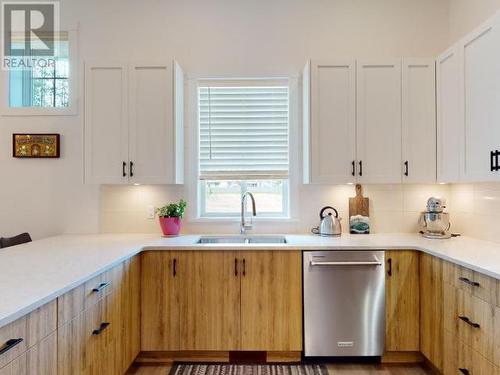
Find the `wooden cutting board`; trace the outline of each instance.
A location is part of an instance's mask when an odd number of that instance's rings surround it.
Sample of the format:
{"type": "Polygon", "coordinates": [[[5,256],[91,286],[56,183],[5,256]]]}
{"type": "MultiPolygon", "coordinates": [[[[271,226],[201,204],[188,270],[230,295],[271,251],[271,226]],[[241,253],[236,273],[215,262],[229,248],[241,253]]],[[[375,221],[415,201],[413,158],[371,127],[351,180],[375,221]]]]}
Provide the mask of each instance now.
{"type": "MultiPolygon", "coordinates": [[[[363,197],[362,187],[360,184],[356,184],[355,188],[356,196],[352,198],[349,198],[349,214],[350,232],[354,234],[358,234],[359,232],[352,231],[351,224],[351,217],[360,215],[364,217],[368,220],[369,216],[369,198],[363,197]]],[[[368,229],[365,233],[369,233],[369,227],[368,229]]]]}

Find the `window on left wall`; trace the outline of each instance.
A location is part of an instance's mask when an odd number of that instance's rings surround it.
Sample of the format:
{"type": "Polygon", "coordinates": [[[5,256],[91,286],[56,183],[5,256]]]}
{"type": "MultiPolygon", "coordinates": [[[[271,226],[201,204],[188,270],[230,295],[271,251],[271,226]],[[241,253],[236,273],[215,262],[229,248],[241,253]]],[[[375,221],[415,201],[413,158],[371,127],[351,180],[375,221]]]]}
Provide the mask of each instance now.
{"type": "MultiPolygon", "coordinates": [[[[76,40],[74,32],[60,32],[55,43],[54,56],[39,59],[40,63],[33,63],[21,68],[10,69],[3,71],[5,89],[2,101],[3,114],[20,115],[41,114],[60,115],[72,114],[76,111],[75,104],[76,91],[74,85],[74,77],[76,69],[75,46],[76,40]]],[[[37,56],[21,56],[28,61],[37,61],[37,56]]],[[[24,43],[22,39],[18,42],[14,39],[12,43],[12,48],[21,49],[15,43],[24,43]]]]}

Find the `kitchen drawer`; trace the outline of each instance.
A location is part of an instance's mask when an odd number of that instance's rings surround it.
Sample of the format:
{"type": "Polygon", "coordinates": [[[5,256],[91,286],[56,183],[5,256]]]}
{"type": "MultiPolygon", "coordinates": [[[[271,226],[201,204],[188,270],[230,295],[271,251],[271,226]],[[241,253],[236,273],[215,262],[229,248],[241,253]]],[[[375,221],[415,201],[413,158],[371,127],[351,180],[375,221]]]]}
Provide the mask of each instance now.
{"type": "Polygon", "coordinates": [[[444,328],[466,344],[470,346],[491,361],[495,361],[495,320],[499,320],[496,316],[500,311],[497,307],[486,302],[468,293],[461,289],[456,288],[450,284],[445,283],[444,304],[444,328]]]}
{"type": "Polygon", "coordinates": [[[444,361],[443,374],[446,375],[467,374],[474,375],[498,375],[498,368],[492,363],[485,358],[478,352],[458,339],[449,331],[445,330],[444,361]]]}
{"type": "Polygon", "coordinates": [[[4,327],[0,328],[0,346],[4,351],[0,356],[0,368],[2,368],[7,364],[33,346],[56,329],[56,302],[55,300],[35,310],[29,314],[15,321],[4,327]]]}
{"type": "Polygon", "coordinates": [[[494,305],[500,303],[496,295],[500,293],[497,290],[497,280],[490,277],[463,267],[447,262],[445,262],[444,271],[444,281],[454,285],[458,288],[468,292],[481,299],[494,305]]]}
{"type": "Polygon", "coordinates": [[[120,328],[120,322],[115,319],[118,307],[111,302],[113,295],[109,295],[92,306],[58,329],[58,375],[97,374],[115,375],[119,343],[116,339],[116,335],[120,328]]]}
{"type": "Polygon", "coordinates": [[[116,270],[112,269],[97,276],[68,292],[58,298],[58,326],[61,326],[75,317],[82,312],[95,304],[104,297],[110,294],[116,286],[116,270]]]}

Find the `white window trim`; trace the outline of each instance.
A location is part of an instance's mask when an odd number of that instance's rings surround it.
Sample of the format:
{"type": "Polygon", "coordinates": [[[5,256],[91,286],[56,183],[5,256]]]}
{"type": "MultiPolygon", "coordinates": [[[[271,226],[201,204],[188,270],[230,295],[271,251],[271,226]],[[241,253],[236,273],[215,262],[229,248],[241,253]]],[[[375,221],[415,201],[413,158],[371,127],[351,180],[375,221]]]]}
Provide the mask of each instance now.
{"type": "MultiPolygon", "coordinates": [[[[232,79],[225,78],[217,79],[209,79],[201,77],[189,77],[187,81],[188,96],[187,105],[188,120],[186,125],[187,135],[187,165],[186,181],[188,189],[188,198],[191,203],[186,214],[186,221],[191,222],[240,222],[240,217],[219,215],[213,217],[201,216],[200,204],[201,200],[198,176],[199,160],[198,139],[199,135],[198,122],[198,87],[200,82],[214,84],[222,81],[226,86],[229,81],[239,86],[243,83],[247,85],[251,82],[256,82],[259,78],[240,79],[242,78],[232,79]]],[[[282,82],[287,81],[289,89],[289,165],[288,192],[288,216],[258,216],[252,219],[257,222],[264,222],[287,221],[294,222],[298,221],[298,203],[293,203],[298,201],[300,176],[299,119],[300,113],[299,78],[295,76],[284,78],[262,78],[263,82],[282,82]]],[[[259,202],[257,201],[257,212],[259,212],[259,202]]]]}
{"type": "Polygon", "coordinates": [[[70,65],[69,81],[70,99],[69,106],[65,108],[49,108],[27,107],[17,107],[13,108],[9,106],[9,72],[4,70],[0,70],[0,107],[2,116],[60,116],[77,115],[79,103],[80,93],[78,90],[79,69],[78,46],[78,30],[67,30],[69,45],[69,67],[70,65]]]}

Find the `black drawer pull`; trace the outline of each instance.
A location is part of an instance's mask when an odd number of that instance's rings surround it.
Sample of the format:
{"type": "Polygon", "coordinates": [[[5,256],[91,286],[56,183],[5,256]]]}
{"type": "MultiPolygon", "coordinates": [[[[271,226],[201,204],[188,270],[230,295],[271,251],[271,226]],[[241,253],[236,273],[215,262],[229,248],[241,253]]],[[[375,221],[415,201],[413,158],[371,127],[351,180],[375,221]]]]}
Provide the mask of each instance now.
{"type": "Polygon", "coordinates": [[[12,349],[23,341],[23,338],[18,338],[16,339],[9,339],[0,349],[0,355],[4,354],[5,353],[12,349]]]}
{"type": "Polygon", "coordinates": [[[351,171],[352,176],[355,176],[355,161],[352,161],[352,173],[351,171]]]}
{"type": "Polygon", "coordinates": [[[362,176],[363,174],[363,166],[362,161],[359,161],[359,176],[362,176]]]}
{"type": "Polygon", "coordinates": [[[100,292],[110,285],[110,283],[108,282],[104,282],[102,283],[101,283],[96,287],[92,289],[92,292],[96,292],[96,293],[100,292]]]}
{"type": "Polygon", "coordinates": [[[131,160],[130,163],[130,167],[129,171],[130,173],[130,177],[133,177],[134,175],[133,169],[134,165],[134,164],[131,160]]]}
{"type": "Polygon", "coordinates": [[[479,282],[471,281],[470,279],[463,277],[459,277],[459,280],[467,284],[475,287],[479,287],[480,285],[480,283],[479,282]]]}
{"type": "Polygon", "coordinates": [[[126,169],[126,162],[124,161],[122,165],[122,176],[125,177],[127,176],[126,169]]]}
{"type": "Polygon", "coordinates": [[[99,327],[98,329],[93,330],[92,334],[94,335],[98,335],[102,333],[110,324],[109,322],[102,322],[99,327]]]}
{"type": "Polygon", "coordinates": [[[468,369],[464,368],[459,368],[459,370],[462,374],[466,375],[470,375],[470,371],[468,369]]]}
{"type": "Polygon", "coordinates": [[[407,161],[404,162],[405,170],[404,174],[407,178],[409,175],[409,162],[407,161]]]}
{"type": "Polygon", "coordinates": [[[463,321],[474,328],[478,329],[480,328],[480,324],[472,322],[468,317],[463,316],[459,316],[459,319],[463,321]]]}

